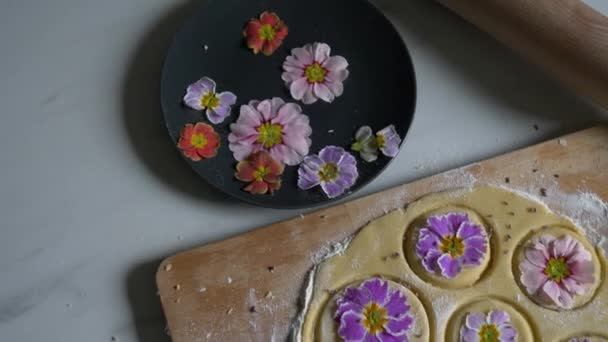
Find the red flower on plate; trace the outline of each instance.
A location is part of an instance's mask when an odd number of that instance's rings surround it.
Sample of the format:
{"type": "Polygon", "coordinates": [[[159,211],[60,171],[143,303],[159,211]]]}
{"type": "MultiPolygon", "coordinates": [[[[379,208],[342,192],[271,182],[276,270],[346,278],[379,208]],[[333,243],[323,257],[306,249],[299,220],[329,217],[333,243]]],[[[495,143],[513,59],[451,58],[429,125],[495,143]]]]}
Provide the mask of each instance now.
{"type": "Polygon", "coordinates": [[[244,190],[254,194],[265,194],[269,192],[272,193],[281,187],[281,176],[284,170],[284,165],[272,158],[268,152],[264,151],[261,151],[251,154],[247,159],[237,163],[235,176],[238,180],[249,183],[244,189],[244,190]]]}
{"type": "Polygon", "coordinates": [[[256,54],[262,51],[263,54],[267,56],[272,55],[275,50],[281,45],[288,33],[288,28],[276,13],[264,11],[260,16],[259,19],[251,19],[247,24],[243,32],[248,47],[256,54]]]}
{"type": "Polygon", "coordinates": [[[180,137],[177,145],[186,157],[194,161],[215,157],[220,144],[220,140],[219,136],[211,126],[204,123],[200,122],[195,124],[186,124],[180,132],[180,137]]]}

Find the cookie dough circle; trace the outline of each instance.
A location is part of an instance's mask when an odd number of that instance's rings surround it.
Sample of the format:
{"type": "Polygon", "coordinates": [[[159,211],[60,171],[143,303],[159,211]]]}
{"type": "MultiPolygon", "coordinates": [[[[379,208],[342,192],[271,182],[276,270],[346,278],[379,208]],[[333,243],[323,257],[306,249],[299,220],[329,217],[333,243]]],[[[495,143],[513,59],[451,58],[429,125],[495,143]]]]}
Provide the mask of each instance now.
{"type": "MultiPolygon", "coordinates": [[[[428,318],[424,306],[418,297],[407,287],[399,283],[385,279],[389,284],[389,288],[393,290],[398,290],[407,298],[411,313],[414,318],[408,337],[410,342],[418,342],[429,341],[431,332],[428,318]]],[[[337,342],[341,341],[337,334],[338,326],[333,317],[336,310],[336,302],[338,298],[347,287],[357,287],[366,280],[363,280],[349,285],[345,287],[331,297],[331,298],[324,308],[319,319],[314,340],[320,342],[337,342]]]]}
{"type": "Polygon", "coordinates": [[[480,312],[486,314],[490,311],[496,309],[502,310],[508,313],[510,317],[510,323],[518,333],[518,337],[515,341],[537,341],[531,327],[528,323],[528,319],[518,310],[509,304],[497,298],[488,297],[486,298],[479,298],[456,309],[450,318],[446,327],[443,341],[448,342],[452,342],[461,341],[460,336],[460,328],[464,325],[467,314],[474,312],[480,312]]]}
{"type": "Polygon", "coordinates": [[[601,265],[597,254],[594,247],[583,237],[577,232],[565,227],[559,226],[543,226],[530,232],[523,240],[518,243],[515,253],[513,254],[512,267],[514,278],[521,291],[536,304],[545,308],[557,311],[569,310],[573,310],[583,306],[589,302],[594,296],[601,282],[601,265]],[[558,238],[568,235],[575,239],[579,242],[591,253],[594,270],[594,283],[584,295],[574,295],[574,303],[571,309],[567,309],[561,308],[549,300],[543,299],[528,293],[525,286],[521,282],[521,274],[519,266],[524,258],[524,250],[529,245],[530,241],[545,234],[552,235],[558,238]]]}
{"type": "Polygon", "coordinates": [[[471,287],[482,278],[484,272],[491,262],[492,247],[491,236],[488,229],[489,225],[477,212],[469,208],[460,206],[449,205],[444,207],[430,211],[414,219],[406,231],[404,239],[404,254],[407,262],[416,275],[429,284],[443,288],[450,289],[464,288],[471,287]],[[471,221],[481,226],[485,232],[487,249],[480,265],[473,267],[463,267],[462,271],[455,277],[451,279],[445,278],[441,274],[428,272],[424,267],[420,259],[416,254],[416,245],[420,229],[424,228],[429,217],[437,215],[444,215],[449,213],[466,214],[471,221]]]}

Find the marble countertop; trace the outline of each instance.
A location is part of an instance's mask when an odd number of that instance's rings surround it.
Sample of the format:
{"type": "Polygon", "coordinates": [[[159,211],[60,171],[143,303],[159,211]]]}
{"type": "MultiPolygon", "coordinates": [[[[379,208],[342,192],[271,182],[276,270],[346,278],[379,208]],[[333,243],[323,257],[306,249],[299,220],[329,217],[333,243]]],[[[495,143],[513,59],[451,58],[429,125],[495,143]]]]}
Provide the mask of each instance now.
{"type": "MultiPolygon", "coordinates": [[[[218,194],[197,177],[180,158],[169,140],[158,106],[159,70],[170,38],[192,8],[193,1],[175,0],[4,0],[0,14],[0,99],[3,121],[0,127],[0,336],[7,341],[110,341],[114,335],[120,341],[169,342],[153,278],[157,265],[167,255],[301,214],[298,210],[284,211],[255,208],[218,194]]],[[[608,115],[572,95],[510,51],[438,5],[427,0],[373,0],[398,27],[411,50],[417,74],[419,92],[417,114],[406,146],[384,174],[350,199],[495,155],[608,120],[608,115]]],[[[608,13],[608,2],[601,0],[588,1],[608,13]]]]}

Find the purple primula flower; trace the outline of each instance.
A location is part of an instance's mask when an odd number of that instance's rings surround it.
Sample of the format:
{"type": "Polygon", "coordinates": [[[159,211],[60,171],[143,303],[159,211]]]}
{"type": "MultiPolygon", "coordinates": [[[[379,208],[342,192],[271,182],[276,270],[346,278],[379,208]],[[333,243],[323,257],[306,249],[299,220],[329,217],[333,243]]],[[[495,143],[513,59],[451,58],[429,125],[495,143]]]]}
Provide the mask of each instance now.
{"type": "Polygon", "coordinates": [[[525,286],[528,293],[544,301],[552,302],[561,308],[572,308],[574,301],[574,296],[585,294],[594,283],[594,268],[591,254],[580,242],[568,235],[558,238],[551,235],[545,234],[533,240],[524,250],[524,258],[519,266],[521,273],[521,283],[525,286]]]}
{"type": "Polygon", "coordinates": [[[450,279],[455,277],[461,272],[463,267],[479,266],[487,251],[487,237],[483,228],[469,219],[466,214],[449,213],[445,215],[437,215],[429,217],[426,226],[419,231],[416,247],[416,254],[427,271],[432,273],[439,272],[446,278],[450,279]]]}
{"type": "Polygon", "coordinates": [[[354,185],[358,177],[357,165],[356,160],[350,153],[346,152],[343,148],[335,146],[327,146],[320,151],[318,155],[312,155],[305,157],[298,170],[298,186],[305,191],[319,185],[330,199],[342,194],[349,188],[354,185]]]}
{"type": "Polygon", "coordinates": [[[588,337],[579,337],[577,338],[572,338],[567,341],[569,342],[591,342],[591,339],[588,337]]]}
{"type": "Polygon", "coordinates": [[[298,165],[308,153],[312,142],[309,137],[312,133],[308,116],[302,113],[302,108],[296,103],[286,103],[280,97],[261,101],[251,100],[249,104],[241,106],[239,117],[236,122],[230,125],[231,132],[228,137],[229,143],[229,148],[233,153],[234,158],[238,161],[245,160],[253,153],[263,150],[267,151],[274,159],[288,165],[298,165]]]}
{"type": "Polygon", "coordinates": [[[301,100],[305,104],[310,104],[314,103],[319,99],[331,103],[337,97],[341,96],[343,92],[343,81],[349,76],[348,63],[344,57],[340,56],[330,56],[331,49],[330,46],[324,43],[313,43],[292,50],[292,55],[287,57],[283,65],[284,72],[282,77],[290,91],[293,98],[297,100],[301,100]]]}
{"type": "Polygon", "coordinates": [[[401,139],[394,126],[395,125],[390,125],[376,133],[376,142],[378,147],[382,153],[386,156],[391,157],[395,157],[399,151],[399,147],[401,143],[401,139]]]}
{"type": "Polygon", "coordinates": [[[511,324],[510,317],[507,312],[500,310],[492,310],[486,315],[483,313],[470,313],[466,315],[465,324],[461,327],[460,334],[460,342],[512,342],[517,340],[518,332],[511,324]]]}
{"type": "Polygon", "coordinates": [[[363,126],[357,130],[355,137],[355,141],[351,146],[351,150],[359,153],[362,159],[368,162],[373,162],[378,158],[378,149],[386,156],[391,157],[395,157],[398,153],[401,142],[401,138],[397,133],[394,125],[390,125],[377,132],[374,137],[371,127],[367,126],[363,126]]]}
{"type": "Polygon", "coordinates": [[[370,342],[406,342],[410,340],[408,334],[414,321],[407,298],[404,294],[397,290],[390,289],[388,281],[378,278],[372,278],[364,282],[357,288],[353,287],[347,288],[337,300],[337,309],[333,317],[339,325],[338,334],[342,341],[349,342],[361,341],[370,342]]]}
{"type": "Polygon", "coordinates": [[[188,86],[186,94],[183,100],[186,105],[191,108],[197,110],[205,110],[208,120],[215,124],[222,123],[230,114],[231,110],[231,106],[235,104],[237,99],[236,95],[228,91],[219,93],[216,93],[216,83],[211,79],[207,77],[203,77],[203,78],[188,86]]]}

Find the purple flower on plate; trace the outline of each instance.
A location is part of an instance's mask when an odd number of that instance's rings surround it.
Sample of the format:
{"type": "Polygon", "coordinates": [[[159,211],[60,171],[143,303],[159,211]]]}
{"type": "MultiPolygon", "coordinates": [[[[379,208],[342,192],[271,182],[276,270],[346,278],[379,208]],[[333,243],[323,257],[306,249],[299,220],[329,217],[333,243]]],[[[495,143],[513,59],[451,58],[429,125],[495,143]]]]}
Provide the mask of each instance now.
{"type": "Polygon", "coordinates": [[[483,313],[470,313],[466,315],[465,324],[461,327],[460,334],[460,342],[512,342],[517,340],[518,332],[511,324],[510,317],[507,312],[500,310],[492,310],[486,315],[483,313]]]}
{"type": "Polygon", "coordinates": [[[205,110],[208,120],[214,124],[222,123],[230,114],[231,110],[231,106],[235,104],[237,99],[236,95],[231,92],[226,91],[220,93],[216,93],[216,82],[207,77],[203,77],[203,78],[188,86],[186,94],[183,99],[184,103],[189,107],[196,110],[205,110]]]}
{"type": "Polygon", "coordinates": [[[287,57],[283,65],[284,72],[282,77],[290,91],[293,98],[297,100],[301,100],[305,104],[310,104],[314,103],[319,99],[331,103],[337,97],[341,96],[343,92],[343,82],[349,75],[347,60],[341,56],[330,56],[331,49],[330,46],[324,43],[313,43],[292,50],[292,55],[287,57]]]}
{"type": "Polygon", "coordinates": [[[376,142],[378,147],[382,153],[386,156],[391,157],[395,157],[399,151],[399,147],[401,143],[401,139],[398,133],[397,133],[394,125],[390,125],[376,133],[376,142]]]}
{"type": "Polygon", "coordinates": [[[335,146],[327,146],[320,151],[318,155],[310,155],[305,157],[298,170],[298,187],[304,190],[309,190],[319,184],[329,198],[333,198],[342,194],[349,188],[354,185],[358,177],[357,165],[356,160],[350,153],[346,152],[343,148],[335,146]]]}
{"type": "Polygon", "coordinates": [[[450,213],[446,215],[435,215],[428,218],[426,226],[420,229],[416,246],[416,254],[427,271],[433,273],[440,272],[443,277],[450,279],[454,278],[461,272],[463,267],[479,266],[487,251],[487,237],[483,228],[469,219],[466,214],[450,213]]]}
{"type": "Polygon", "coordinates": [[[395,157],[399,151],[399,147],[401,143],[401,139],[393,125],[389,125],[374,135],[370,126],[363,126],[355,133],[355,141],[351,146],[351,150],[359,153],[362,159],[368,162],[372,162],[376,160],[378,156],[378,150],[388,157],[395,157]]]}
{"type": "Polygon", "coordinates": [[[376,277],[363,282],[358,288],[353,287],[347,288],[337,300],[337,309],[333,317],[339,325],[338,334],[341,340],[348,342],[372,341],[385,342],[409,342],[408,334],[414,321],[407,298],[404,294],[397,290],[389,289],[389,282],[376,277]]]}
{"type": "Polygon", "coordinates": [[[568,235],[558,238],[552,235],[545,234],[533,239],[524,251],[524,258],[519,266],[521,273],[521,281],[529,294],[551,302],[561,308],[571,308],[573,304],[575,295],[585,294],[594,282],[594,268],[591,254],[580,242],[568,235]]]}
{"type": "Polygon", "coordinates": [[[229,148],[233,153],[234,158],[238,161],[246,160],[250,154],[263,150],[267,151],[275,160],[287,165],[298,165],[309,152],[311,141],[309,137],[312,133],[308,116],[302,113],[302,108],[296,103],[285,103],[281,98],[274,98],[270,100],[258,101],[250,101],[248,105],[241,106],[239,117],[236,122],[230,125],[231,132],[228,137],[229,143],[229,148]]]}

